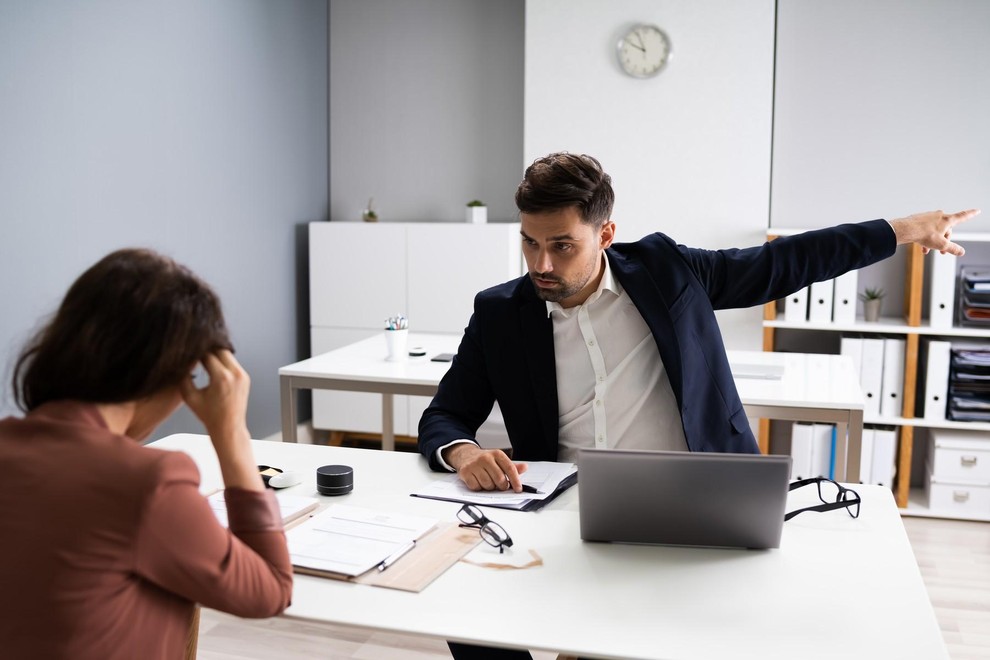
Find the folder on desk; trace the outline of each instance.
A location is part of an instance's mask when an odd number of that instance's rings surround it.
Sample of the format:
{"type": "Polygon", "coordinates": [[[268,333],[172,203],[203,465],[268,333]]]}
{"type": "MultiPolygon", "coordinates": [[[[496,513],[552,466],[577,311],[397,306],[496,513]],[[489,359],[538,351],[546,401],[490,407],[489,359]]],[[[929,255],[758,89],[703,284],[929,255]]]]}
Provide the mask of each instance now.
{"type": "Polygon", "coordinates": [[[880,401],[882,387],[884,351],[885,343],[883,339],[866,338],[862,340],[863,346],[860,379],[865,398],[864,415],[868,417],[879,417],[881,412],[880,401]]]}
{"type": "MultiPolygon", "coordinates": [[[[314,497],[280,494],[275,496],[279,505],[282,521],[285,526],[315,510],[320,506],[320,501],[314,497]]],[[[206,496],[211,508],[219,521],[224,527],[228,527],[228,520],[223,488],[206,496]]]]}
{"type": "Polygon", "coordinates": [[[956,276],[957,256],[948,253],[942,254],[933,250],[930,254],[931,262],[931,276],[929,294],[930,312],[930,327],[935,328],[952,328],[954,316],[953,314],[956,288],[956,276]]]}
{"type": "Polygon", "coordinates": [[[834,281],[832,321],[836,323],[854,323],[856,319],[858,271],[852,270],[838,277],[834,281]]]}
{"type": "Polygon", "coordinates": [[[833,280],[825,280],[827,281],[813,283],[809,289],[809,308],[808,317],[811,322],[827,323],[832,321],[832,314],[834,286],[833,280]]]}
{"type": "Polygon", "coordinates": [[[808,296],[809,288],[806,287],[789,295],[785,300],[784,313],[784,320],[789,323],[806,323],[808,320],[808,296]]]}
{"type": "Polygon", "coordinates": [[[434,479],[415,492],[410,496],[484,506],[525,511],[536,511],[543,507],[577,482],[577,466],[572,463],[561,463],[545,461],[527,462],[528,469],[522,476],[522,481],[542,492],[537,495],[507,491],[470,491],[455,473],[440,479],[434,479]]]}
{"type": "Polygon", "coordinates": [[[397,557],[437,525],[439,520],[426,517],[384,512],[339,504],[335,504],[287,531],[286,536],[293,566],[325,574],[334,574],[347,577],[355,577],[374,569],[391,557],[397,557]]]}
{"type": "Polygon", "coordinates": [[[882,417],[900,417],[903,411],[903,393],[905,350],[905,340],[898,338],[888,338],[883,340],[884,346],[883,366],[881,392],[880,413],[882,417]]]}

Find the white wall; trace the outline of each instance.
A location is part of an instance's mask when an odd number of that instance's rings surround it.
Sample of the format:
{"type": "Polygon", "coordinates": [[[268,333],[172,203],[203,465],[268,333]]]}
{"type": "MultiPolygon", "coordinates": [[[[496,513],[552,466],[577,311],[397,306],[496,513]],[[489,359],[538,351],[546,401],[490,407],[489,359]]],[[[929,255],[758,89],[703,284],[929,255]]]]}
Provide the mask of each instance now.
{"type": "MultiPolygon", "coordinates": [[[[165,2],[47,0],[43,2],[0,2],[0,347],[0,417],[13,411],[8,383],[13,359],[40,318],[52,312],[74,278],[106,253],[124,246],[149,246],[171,255],[211,282],[221,296],[238,356],[253,377],[249,425],[256,438],[268,435],[280,427],[277,369],[308,352],[305,330],[305,271],[305,243],[297,241],[298,225],[325,217],[327,201],[326,0],[172,0],[165,2]]],[[[197,421],[184,413],[161,431],[201,431],[197,421]]]]}
{"type": "MultiPolygon", "coordinates": [[[[525,128],[524,153],[526,163],[549,152],[563,150],[595,155],[612,177],[617,199],[614,212],[619,241],[631,241],[653,231],[663,231],[682,243],[703,248],[738,247],[764,242],[769,213],[769,196],[774,38],[774,2],[770,0],[703,0],[684,2],[645,0],[527,0],[526,25],[525,128]],[[673,59],[657,78],[640,80],[623,75],[618,66],[614,47],[624,30],[636,22],[656,23],[672,41],[673,59]]],[[[760,349],[762,311],[753,309],[718,313],[728,348],[760,349]]]]}
{"type": "Polygon", "coordinates": [[[330,0],[330,218],[335,221],[357,221],[372,195],[381,221],[465,221],[465,203],[479,198],[488,205],[489,221],[515,219],[513,195],[521,177],[523,105],[523,0],[330,0]]]}

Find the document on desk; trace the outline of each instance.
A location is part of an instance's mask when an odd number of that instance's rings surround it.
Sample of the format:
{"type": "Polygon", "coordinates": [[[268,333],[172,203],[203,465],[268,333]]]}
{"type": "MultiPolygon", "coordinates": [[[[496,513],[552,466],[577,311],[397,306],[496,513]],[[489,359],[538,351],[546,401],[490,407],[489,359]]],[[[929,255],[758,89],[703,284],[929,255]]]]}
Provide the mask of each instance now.
{"type": "Polygon", "coordinates": [[[527,462],[528,468],[520,477],[524,485],[532,486],[538,493],[516,493],[512,490],[504,491],[470,491],[455,473],[433,481],[411,494],[412,496],[518,510],[530,511],[539,509],[558,495],[577,482],[577,468],[574,463],[541,462],[527,462]]]}
{"type": "Polygon", "coordinates": [[[293,565],[302,568],[339,574],[345,576],[358,576],[380,565],[388,558],[396,556],[440,522],[432,518],[390,513],[343,505],[333,505],[311,518],[286,532],[288,547],[293,565]]]}
{"type": "MultiPolygon", "coordinates": [[[[279,506],[283,524],[287,524],[313,511],[319,507],[321,501],[316,498],[306,496],[276,495],[279,506]]],[[[207,499],[219,522],[225,527],[229,526],[227,511],[223,490],[219,490],[210,494],[207,499]]]]}

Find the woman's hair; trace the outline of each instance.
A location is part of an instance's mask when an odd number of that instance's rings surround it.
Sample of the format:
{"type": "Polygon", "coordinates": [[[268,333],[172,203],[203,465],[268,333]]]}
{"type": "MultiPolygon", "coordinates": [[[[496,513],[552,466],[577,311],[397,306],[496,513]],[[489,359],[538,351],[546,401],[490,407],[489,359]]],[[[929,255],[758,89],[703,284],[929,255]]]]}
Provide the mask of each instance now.
{"type": "Polygon", "coordinates": [[[573,206],[580,212],[583,222],[599,228],[610,219],[614,200],[614,194],[609,175],[604,172],[598,160],[590,156],[561,152],[547,155],[536,160],[526,169],[523,180],[517,188],[515,199],[519,212],[534,214],[546,213],[573,206]]]}
{"type": "Polygon", "coordinates": [[[218,297],[209,286],[184,267],[169,258],[146,249],[124,249],[109,254],[87,270],[73,283],[52,320],[30,340],[16,362],[13,377],[14,398],[21,409],[28,412],[47,402],[65,399],[104,403],[117,403],[145,398],[188,378],[195,363],[208,353],[223,348],[232,349],[218,297]]]}

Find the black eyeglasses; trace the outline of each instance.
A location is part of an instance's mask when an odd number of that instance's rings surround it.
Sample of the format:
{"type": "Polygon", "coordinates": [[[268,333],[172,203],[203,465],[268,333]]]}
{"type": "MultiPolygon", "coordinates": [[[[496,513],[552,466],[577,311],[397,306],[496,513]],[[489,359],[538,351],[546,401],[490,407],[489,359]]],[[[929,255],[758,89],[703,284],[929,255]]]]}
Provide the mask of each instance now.
{"type": "Polygon", "coordinates": [[[470,504],[464,504],[457,514],[457,518],[461,521],[460,528],[477,528],[483,540],[490,545],[499,549],[501,555],[506,547],[512,547],[513,541],[503,527],[487,518],[478,507],[470,504]]]}
{"type": "Polygon", "coordinates": [[[822,477],[803,479],[790,483],[789,492],[807,485],[817,484],[818,494],[822,504],[796,510],[785,515],[785,521],[789,520],[799,514],[808,511],[824,512],[838,509],[845,508],[851,517],[856,519],[859,515],[861,499],[857,492],[841,485],[830,479],[822,477]]]}

